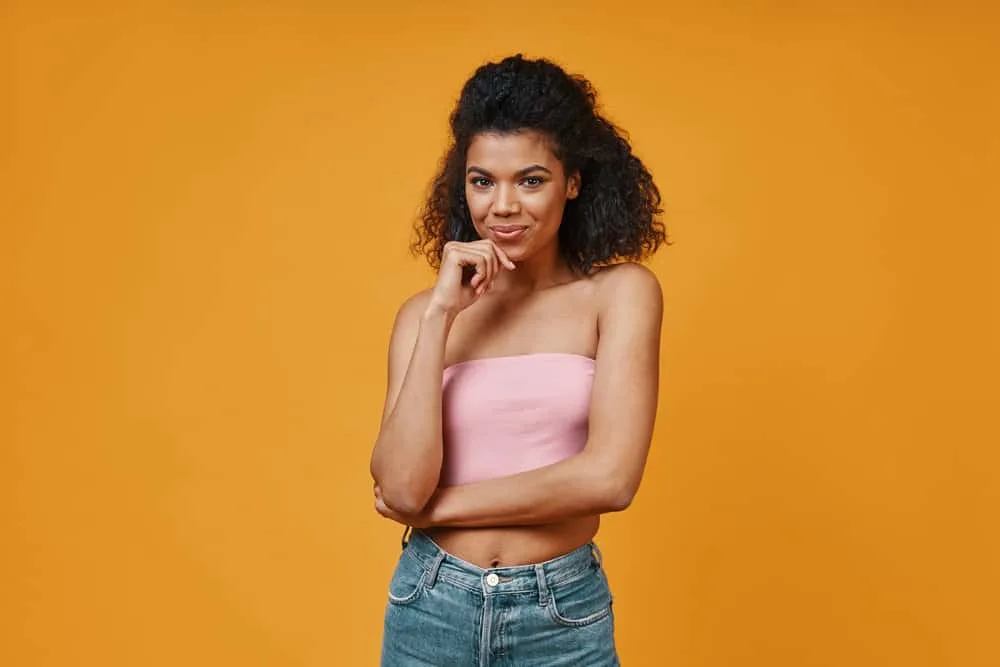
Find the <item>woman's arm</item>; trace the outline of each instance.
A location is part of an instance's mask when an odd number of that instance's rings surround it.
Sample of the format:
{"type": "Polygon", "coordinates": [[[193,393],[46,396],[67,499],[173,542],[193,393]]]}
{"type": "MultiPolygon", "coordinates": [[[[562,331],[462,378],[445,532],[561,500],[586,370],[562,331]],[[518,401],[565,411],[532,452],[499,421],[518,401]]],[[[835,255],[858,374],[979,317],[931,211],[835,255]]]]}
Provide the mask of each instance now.
{"type": "Polygon", "coordinates": [[[467,243],[450,242],[445,246],[435,288],[407,300],[398,313],[390,342],[388,380],[382,423],[371,459],[371,472],[386,507],[403,514],[419,514],[438,486],[443,456],[442,413],[442,379],[447,338],[456,316],[486,293],[499,270],[516,268],[509,258],[490,241],[481,240],[467,243]],[[466,282],[462,280],[465,267],[474,268],[474,275],[466,282]]]}
{"type": "Polygon", "coordinates": [[[660,336],[663,306],[660,286],[652,272],[637,264],[627,264],[608,269],[599,289],[599,339],[589,421],[589,437],[583,452],[559,463],[507,477],[437,490],[423,512],[413,515],[389,511],[376,498],[376,506],[382,514],[400,522],[421,527],[431,526],[476,527],[551,523],[570,518],[622,510],[630,504],[639,486],[651,439],[657,404],[660,336]]]}
{"type": "Polygon", "coordinates": [[[438,484],[442,460],[441,387],[445,346],[453,317],[430,305],[430,292],[423,292],[404,303],[397,315],[389,345],[387,390],[381,427],[371,458],[371,473],[379,487],[386,505],[399,512],[414,513],[422,509],[438,484]]]}

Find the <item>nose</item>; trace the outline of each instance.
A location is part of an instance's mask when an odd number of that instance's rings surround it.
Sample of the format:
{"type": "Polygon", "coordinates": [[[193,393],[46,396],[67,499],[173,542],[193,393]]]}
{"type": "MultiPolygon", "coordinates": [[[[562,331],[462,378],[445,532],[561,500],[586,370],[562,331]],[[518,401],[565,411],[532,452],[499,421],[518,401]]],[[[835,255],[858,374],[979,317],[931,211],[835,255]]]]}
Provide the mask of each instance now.
{"type": "Polygon", "coordinates": [[[495,199],[493,203],[493,213],[498,216],[505,217],[515,215],[520,212],[520,206],[515,188],[505,184],[497,186],[495,199]]]}

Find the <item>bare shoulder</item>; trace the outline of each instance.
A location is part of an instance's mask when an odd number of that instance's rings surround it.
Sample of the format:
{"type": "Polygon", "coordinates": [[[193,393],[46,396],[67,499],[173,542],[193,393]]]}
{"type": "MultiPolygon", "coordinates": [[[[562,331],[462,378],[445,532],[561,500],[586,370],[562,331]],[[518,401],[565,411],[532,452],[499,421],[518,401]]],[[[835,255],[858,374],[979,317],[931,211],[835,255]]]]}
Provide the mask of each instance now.
{"type": "Polygon", "coordinates": [[[662,309],[662,291],[659,280],[654,272],[645,266],[634,262],[626,262],[602,268],[593,277],[602,308],[617,306],[637,307],[654,310],[662,309]]]}

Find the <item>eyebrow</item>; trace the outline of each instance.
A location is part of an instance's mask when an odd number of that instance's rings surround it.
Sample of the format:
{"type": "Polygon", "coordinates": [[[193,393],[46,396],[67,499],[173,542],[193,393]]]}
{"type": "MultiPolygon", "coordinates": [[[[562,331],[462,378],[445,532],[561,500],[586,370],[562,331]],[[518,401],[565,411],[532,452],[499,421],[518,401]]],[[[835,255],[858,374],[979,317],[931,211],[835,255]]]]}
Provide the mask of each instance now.
{"type": "MultiPolygon", "coordinates": [[[[522,177],[536,171],[542,171],[550,175],[553,173],[547,168],[541,165],[536,164],[517,171],[514,177],[522,177]]],[[[488,177],[492,177],[492,174],[487,170],[476,166],[472,166],[467,169],[467,175],[474,173],[477,173],[488,177]]]]}

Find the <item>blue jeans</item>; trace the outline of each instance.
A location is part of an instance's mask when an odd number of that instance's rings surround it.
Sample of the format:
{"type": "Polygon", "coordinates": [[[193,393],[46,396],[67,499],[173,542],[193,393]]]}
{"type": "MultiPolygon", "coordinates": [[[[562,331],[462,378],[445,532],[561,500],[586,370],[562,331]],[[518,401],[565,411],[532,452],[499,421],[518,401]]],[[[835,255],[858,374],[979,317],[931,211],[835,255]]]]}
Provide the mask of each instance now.
{"type": "Polygon", "coordinates": [[[614,620],[611,595],[596,544],[587,544],[567,554],[540,564],[500,568],[482,569],[441,550],[430,538],[416,530],[404,547],[389,586],[389,599],[385,613],[381,667],[611,667],[619,665],[614,638],[614,620]]]}

